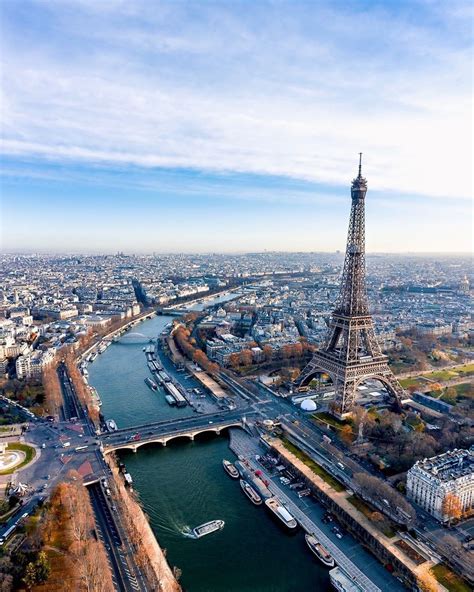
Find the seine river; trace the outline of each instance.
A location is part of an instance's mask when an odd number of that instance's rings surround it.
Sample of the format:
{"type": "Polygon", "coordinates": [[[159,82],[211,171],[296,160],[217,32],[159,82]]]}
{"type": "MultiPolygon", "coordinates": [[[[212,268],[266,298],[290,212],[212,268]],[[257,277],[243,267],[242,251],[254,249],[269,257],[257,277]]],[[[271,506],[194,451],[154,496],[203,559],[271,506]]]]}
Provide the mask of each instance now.
{"type": "MultiPolygon", "coordinates": [[[[233,459],[226,437],[200,436],[195,442],[181,441],[169,442],[166,448],[159,445],[144,446],[135,453],[124,452],[121,457],[134,480],[134,486],[151,521],[151,525],[161,546],[166,549],[169,563],[182,569],[181,584],[185,590],[192,592],[322,592],[331,589],[327,570],[310,555],[301,532],[294,536],[288,536],[278,528],[263,509],[254,507],[241,492],[239,485],[224,473],[221,464],[223,458],[233,459]],[[225,519],[225,529],[197,541],[186,537],[186,530],[212,519],[225,519]]],[[[106,418],[114,418],[120,428],[191,413],[189,408],[177,409],[167,405],[162,395],[152,392],[143,382],[148,373],[143,349],[149,338],[155,338],[172,318],[162,316],[146,321],[136,326],[118,342],[113,344],[89,366],[90,381],[97,389],[103,402],[102,411],[106,418]]]]}

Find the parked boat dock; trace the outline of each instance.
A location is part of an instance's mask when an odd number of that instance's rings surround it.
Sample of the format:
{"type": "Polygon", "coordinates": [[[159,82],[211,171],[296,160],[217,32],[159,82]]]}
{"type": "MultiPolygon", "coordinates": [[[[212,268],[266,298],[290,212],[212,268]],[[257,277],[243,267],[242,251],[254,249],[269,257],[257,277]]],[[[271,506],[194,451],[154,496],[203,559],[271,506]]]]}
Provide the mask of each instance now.
{"type": "MultiPolygon", "coordinates": [[[[288,496],[281,485],[274,481],[261,470],[267,484],[267,488],[271,496],[276,496],[289,509],[300,525],[308,534],[313,534],[329,552],[343,572],[351,574],[352,582],[366,592],[382,592],[381,588],[365,575],[362,570],[337,546],[333,543],[325,533],[319,528],[318,524],[299,508],[288,496]]],[[[246,467],[246,471],[260,471],[260,467],[255,459],[255,455],[262,454],[261,450],[247,434],[239,430],[231,430],[230,448],[240,460],[234,464],[246,467]]]]}

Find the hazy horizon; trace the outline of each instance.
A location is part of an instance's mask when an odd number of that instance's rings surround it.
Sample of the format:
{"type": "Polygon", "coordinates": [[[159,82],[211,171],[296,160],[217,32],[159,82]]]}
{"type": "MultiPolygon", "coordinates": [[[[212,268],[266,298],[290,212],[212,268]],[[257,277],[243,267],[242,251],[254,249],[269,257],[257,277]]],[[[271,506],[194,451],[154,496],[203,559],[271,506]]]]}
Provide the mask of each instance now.
{"type": "MultiPolygon", "coordinates": [[[[342,256],[345,254],[345,249],[327,251],[323,250],[294,251],[290,250],[222,251],[130,251],[112,250],[108,251],[64,250],[15,250],[1,249],[0,254],[5,255],[20,255],[27,256],[44,255],[59,256],[63,255],[80,256],[143,256],[202,255],[253,255],[276,254],[322,254],[326,255],[333,254],[338,254],[342,256]]],[[[366,251],[366,257],[387,255],[392,256],[419,256],[434,257],[438,256],[455,257],[473,257],[472,251],[458,252],[453,251],[437,252],[409,251],[404,252],[400,251],[383,252],[381,251],[366,251]]]]}

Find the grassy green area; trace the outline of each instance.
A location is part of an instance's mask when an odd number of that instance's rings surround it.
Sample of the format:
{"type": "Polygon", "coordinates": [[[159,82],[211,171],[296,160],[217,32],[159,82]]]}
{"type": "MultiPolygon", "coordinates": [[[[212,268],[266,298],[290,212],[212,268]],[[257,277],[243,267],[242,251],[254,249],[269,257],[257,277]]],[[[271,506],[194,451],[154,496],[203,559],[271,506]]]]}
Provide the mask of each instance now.
{"type": "Polygon", "coordinates": [[[6,475],[11,474],[15,472],[28,464],[35,457],[36,453],[35,449],[32,447],[22,443],[17,442],[13,443],[9,443],[7,447],[8,450],[17,450],[21,451],[25,453],[25,457],[23,461],[18,465],[8,470],[0,471],[0,475],[6,475]]]}
{"type": "Polygon", "coordinates": [[[453,386],[454,390],[455,389],[458,396],[472,396],[474,391],[472,383],[463,383],[453,386]]]}
{"type": "Polygon", "coordinates": [[[431,380],[439,381],[441,382],[450,380],[458,377],[459,376],[457,372],[453,370],[438,370],[440,371],[435,371],[427,375],[425,375],[425,377],[431,380]]]}
{"type": "Polygon", "coordinates": [[[383,534],[389,538],[392,538],[396,536],[396,532],[393,528],[388,519],[384,520],[382,523],[378,523],[372,520],[372,516],[373,512],[378,511],[372,508],[365,502],[361,499],[354,496],[349,496],[348,501],[370,521],[377,528],[379,528],[383,534]]]}
{"type": "Polygon", "coordinates": [[[437,581],[441,584],[450,592],[470,592],[471,588],[467,583],[456,574],[443,564],[436,564],[431,570],[433,574],[437,581]]]}
{"type": "Polygon", "coordinates": [[[423,383],[426,384],[426,381],[423,381],[423,377],[433,381],[444,382],[453,379],[466,377],[474,374],[474,363],[466,364],[443,370],[443,369],[434,371],[426,374],[415,374],[410,377],[401,379],[400,383],[404,388],[408,388],[411,386],[418,386],[423,383]]]}
{"type": "Polygon", "coordinates": [[[314,461],[305,453],[285,438],[282,438],[283,445],[309,468],[335,490],[340,492],[346,490],[341,483],[331,475],[322,467],[314,461]]]}
{"type": "Polygon", "coordinates": [[[340,421],[336,418],[328,413],[320,412],[321,413],[316,413],[312,415],[312,419],[316,422],[323,422],[334,427],[338,429],[347,424],[348,422],[344,421],[340,421]]]}
{"type": "Polygon", "coordinates": [[[417,387],[421,386],[420,385],[420,381],[416,376],[415,378],[412,377],[408,378],[400,379],[400,383],[403,388],[408,388],[412,386],[417,387]]]}
{"type": "Polygon", "coordinates": [[[472,383],[464,383],[448,387],[444,390],[440,398],[444,401],[450,404],[455,404],[464,399],[474,398],[474,387],[472,383]]]}

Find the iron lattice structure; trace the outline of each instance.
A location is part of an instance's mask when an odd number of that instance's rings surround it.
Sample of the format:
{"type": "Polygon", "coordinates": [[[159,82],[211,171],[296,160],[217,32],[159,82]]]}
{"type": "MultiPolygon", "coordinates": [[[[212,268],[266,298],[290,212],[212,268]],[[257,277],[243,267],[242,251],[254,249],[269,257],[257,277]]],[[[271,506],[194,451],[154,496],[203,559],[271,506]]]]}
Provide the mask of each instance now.
{"type": "Polygon", "coordinates": [[[370,314],[366,286],[365,259],[365,198],[367,190],[367,180],[362,177],[360,153],[358,177],[353,180],[351,190],[352,201],[345,258],[339,295],[330,320],[328,331],[324,344],[315,354],[298,379],[299,386],[308,383],[314,375],[323,372],[327,373],[334,383],[336,411],[341,415],[350,411],[354,404],[357,393],[357,386],[366,379],[373,378],[383,383],[398,405],[404,392],[388,365],[388,358],[382,352],[374,331],[373,321],[370,314]]]}

